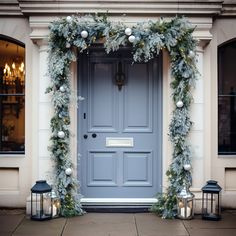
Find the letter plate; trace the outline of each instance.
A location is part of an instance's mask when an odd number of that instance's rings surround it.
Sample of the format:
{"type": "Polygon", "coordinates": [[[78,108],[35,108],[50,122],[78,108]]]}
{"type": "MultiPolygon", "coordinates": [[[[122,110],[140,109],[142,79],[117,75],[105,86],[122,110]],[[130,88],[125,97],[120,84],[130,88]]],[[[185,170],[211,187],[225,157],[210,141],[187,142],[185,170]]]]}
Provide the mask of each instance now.
{"type": "Polygon", "coordinates": [[[106,147],[134,147],[134,141],[132,137],[131,138],[127,137],[128,138],[112,137],[106,137],[106,147]]]}

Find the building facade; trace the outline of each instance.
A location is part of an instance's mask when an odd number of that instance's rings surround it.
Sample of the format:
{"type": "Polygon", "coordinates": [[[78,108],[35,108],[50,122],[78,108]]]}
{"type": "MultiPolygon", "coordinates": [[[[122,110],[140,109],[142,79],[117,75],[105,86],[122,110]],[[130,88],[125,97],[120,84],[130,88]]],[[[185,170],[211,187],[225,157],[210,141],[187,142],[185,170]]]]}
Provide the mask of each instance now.
{"type": "MultiPolygon", "coordinates": [[[[45,91],[50,82],[47,73],[48,42],[49,24],[56,18],[73,14],[106,13],[111,21],[121,21],[129,25],[149,20],[155,20],[161,17],[168,19],[177,15],[184,15],[195,27],[194,36],[199,42],[197,49],[198,57],[197,65],[200,75],[193,93],[194,100],[192,105],[191,116],[194,123],[190,133],[190,141],[192,148],[192,177],[193,183],[191,189],[197,199],[201,200],[201,189],[208,179],[215,179],[222,188],[222,206],[235,209],[236,186],[235,181],[236,173],[235,116],[235,92],[234,65],[236,54],[236,3],[232,0],[218,1],[166,1],[69,1],[65,0],[49,1],[8,0],[0,2],[0,18],[1,118],[0,180],[0,206],[21,207],[26,206],[26,200],[30,193],[30,189],[36,180],[43,179],[51,180],[52,163],[48,149],[50,136],[50,121],[52,113],[51,97],[45,91]],[[14,69],[13,62],[19,67],[14,69]]],[[[168,136],[168,128],[173,107],[170,84],[172,80],[168,55],[165,51],[152,63],[129,67],[129,53],[123,52],[107,57],[95,50],[90,52],[90,57],[78,56],[79,61],[72,63],[71,69],[73,90],[84,98],[78,106],[71,106],[71,129],[73,133],[71,144],[73,162],[77,170],[74,174],[81,182],[82,204],[87,204],[134,205],[151,204],[154,200],[154,192],[165,191],[167,181],[165,173],[171,161],[172,153],[171,146],[168,136]],[[123,71],[130,82],[116,88],[105,74],[112,74],[114,70],[123,71]],[[104,151],[99,144],[104,142],[109,150],[104,151]],[[117,161],[116,155],[123,157],[121,161],[117,161]],[[146,186],[152,186],[150,192],[146,186]],[[90,154],[84,159],[89,149],[90,154]],[[140,117],[139,108],[143,111],[140,117]],[[110,148],[118,148],[117,152],[110,148]],[[143,82],[142,77],[148,78],[143,82]],[[134,165],[138,170],[133,170],[134,165]],[[119,107],[119,111],[113,107],[119,107]],[[120,173],[116,173],[118,167],[120,173]]]]}

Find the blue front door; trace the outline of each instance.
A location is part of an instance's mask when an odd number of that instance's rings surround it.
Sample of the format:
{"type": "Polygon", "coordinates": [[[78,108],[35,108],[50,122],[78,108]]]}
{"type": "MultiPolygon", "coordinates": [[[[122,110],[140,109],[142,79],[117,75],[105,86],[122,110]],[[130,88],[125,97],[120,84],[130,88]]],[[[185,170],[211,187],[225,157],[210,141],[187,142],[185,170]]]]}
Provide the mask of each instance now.
{"type": "Polygon", "coordinates": [[[79,94],[86,99],[80,103],[78,110],[79,143],[78,150],[80,154],[79,167],[79,176],[81,187],[81,192],[84,197],[93,198],[145,198],[154,197],[156,193],[161,191],[161,139],[162,135],[161,122],[161,102],[162,98],[161,94],[160,63],[159,59],[152,60],[148,63],[132,63],[131,54],[129,50],[120,50],[107,56],[103,49],[91,49],[87,54],[81,55],[79,67],[79,94]]]}

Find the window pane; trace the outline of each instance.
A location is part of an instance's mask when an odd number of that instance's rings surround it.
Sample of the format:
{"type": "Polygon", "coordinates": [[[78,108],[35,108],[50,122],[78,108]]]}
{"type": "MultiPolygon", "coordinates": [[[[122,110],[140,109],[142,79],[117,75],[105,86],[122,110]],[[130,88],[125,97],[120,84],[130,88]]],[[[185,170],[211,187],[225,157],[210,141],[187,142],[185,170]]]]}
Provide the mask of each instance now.
{"type": "Polygon", "coordinates": [[[25,145],[25,95],[24,97],[25,89],[25,70],[24,66],[25,62],[25,51],[24,47],[17,43],[13,43],[12,41],[4,40],[0,40],[0,153],[24,153],[25,145]]]}
{"type": "Polygon", "coordinates": [[[220,48],[219,49],[219,84],[218,88],[219,92],[219,95],[225,95],[229,94],[236,93],[236,68],[235,64],[236,58],[236,42],[225,45],[220,48]]]}
{"type": "Polygon", "coordinates": [[[236,96],[220,96],[218,100],[218,150],[219,154],[236,154],[236,96]]]}

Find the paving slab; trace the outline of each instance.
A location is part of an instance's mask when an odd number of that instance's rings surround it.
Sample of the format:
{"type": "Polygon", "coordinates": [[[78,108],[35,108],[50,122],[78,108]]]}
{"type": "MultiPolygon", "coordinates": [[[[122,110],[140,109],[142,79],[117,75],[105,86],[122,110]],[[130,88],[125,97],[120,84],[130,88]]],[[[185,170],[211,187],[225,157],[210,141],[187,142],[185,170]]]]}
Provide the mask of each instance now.
{"type": "MultiPolygon", "coordinates": [[[[236,229],[236,214],[234,213],[226,212],[222,215],[222,219],[218,221],[216,221],[202,220],[201,216],[199,215],[195,216],[193,220],[188,220],[183,221],[184,224],[187,229],[236,229]]],[[[236,234],[234,235],[236,236],[236,234]]]]}
{"type": "Polygon", "coordinates": [[[69,218],[67,222],[64,230],[62,235],[69,236],[137,236],[137,234],[134,214],[110,213],[88,213],[83,216],[77,217],[69,218]]]}
{"type": "Polygon", "coordinates": [[[25,212],[13,211],[5,211],[0,210],[0,236],[48,236],[236,236],[236,211],[231,211],[223,212],[221,221],[210,221],[202,220],[200,215],[195,215],[193,220],[167,220],[159,217],[152,213],[88,213],[83,216],[68,218],[60,218],[42,222],[38,221],[33,221],[25,216],[25,212]]]}
{"type": "Polygon", "coordinates": [[[12,233],[18,226],[24,218],[25,216],[25,210],[23,209],[0,209],[0,236],[5,236],[12,235],[12,233]]]}
{"type": "Polygon", "coordinates": [[[140,236],[187,236],[189,235],[181,220],[176,219],[172,220],[163,219],[151,213],[146,213],[142,214],[135,214],[137,228],[138,234],[140,236]]]}
{"type": "Polygon", "coordinates": [[[23,214],[16,215],[12,215],[8,214],[10,215],[0,215],[0,236],[5,236],[12,235],[12,233],[22,221],[24,219],[25,215],[23,214]]]}
{"type": "Polygon", "coordinates": [[[236,229],[189,229],[188,232],[189,230],[189,235],[192,236],[236,236],[236,229]]]}
{"type": "Polygon", "coordinates": [[[12,235],[15,236],[60,236],[66,223],[67,218],[61,218],[45,221],[33,221],[28,218],[25,217],[21,223],[13,233],[12,235]]]}

